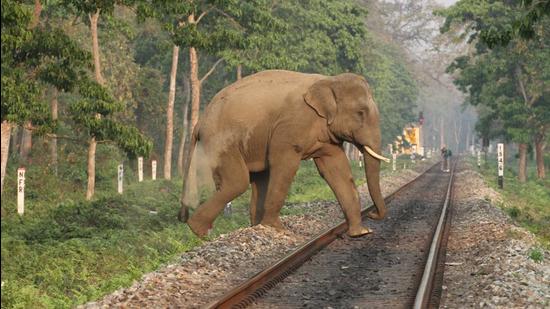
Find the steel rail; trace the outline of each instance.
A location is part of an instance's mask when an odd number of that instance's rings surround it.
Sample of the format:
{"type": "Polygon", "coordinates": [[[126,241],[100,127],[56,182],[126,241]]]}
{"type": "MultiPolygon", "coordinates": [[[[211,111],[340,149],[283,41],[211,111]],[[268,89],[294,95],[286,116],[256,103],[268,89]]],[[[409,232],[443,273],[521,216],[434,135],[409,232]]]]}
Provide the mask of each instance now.
{"type": "Polygon", "coordinates": [[[449,207],[450,209],[452,187],[454,180],[454,171],[458,161],[455,161],[451,170],[445,200],[437,226],[431,244],[426,264],[424,270],[423,275],[418,288],[413,308],[416,309],[427,308],[431,297],[435,275],[435,270],[437,265],[439,252],[446,221],[449,207]]]}
{"type": "MultiPolygon", "coordinates": [[[[206,308],[244,308],[252,303],[257,299],[261,297],[270,289],[280,282],[298,268],[305,262],[337,238],[341,238],[347,229],[347,223],[343,220],[341,223],[327,230],[294,251],[270,267],[260,272],[245,282],[229,291],[220,299],[206,306],[206,308]]],[[[384,198],[385,203],[388,204],[395,196],[409,187],[419,179],[441,163],[437,162],[421,174],[416,177],[384,198]]],[[[368,208],[367,206],[361,213],[363,219],[367,218],[368,208]]]]}

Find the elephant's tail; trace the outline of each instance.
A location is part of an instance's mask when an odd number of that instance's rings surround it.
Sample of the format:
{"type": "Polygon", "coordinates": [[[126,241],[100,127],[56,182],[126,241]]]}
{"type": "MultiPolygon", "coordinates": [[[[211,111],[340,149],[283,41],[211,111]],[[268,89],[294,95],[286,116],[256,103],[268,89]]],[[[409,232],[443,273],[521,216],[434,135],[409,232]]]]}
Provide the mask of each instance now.
{"type": "Polygon", "coordinates": [[[190,179],[191,173],[190,175],[191,168],[192,156],[195,151],[196,145],[199,139],[199,123],[197,123],[192,132],[190,144],[187,150],[186,156],[186,160],[183,172],[183,182],[181,199],[180,201],[181,207],[180,211],[178,215],[178,219],[182,222],[187,222],[189,215],[189,207],[184,203],[185,199],[185,195],[187,191],[186,188],[187,183],[190,179]]]}

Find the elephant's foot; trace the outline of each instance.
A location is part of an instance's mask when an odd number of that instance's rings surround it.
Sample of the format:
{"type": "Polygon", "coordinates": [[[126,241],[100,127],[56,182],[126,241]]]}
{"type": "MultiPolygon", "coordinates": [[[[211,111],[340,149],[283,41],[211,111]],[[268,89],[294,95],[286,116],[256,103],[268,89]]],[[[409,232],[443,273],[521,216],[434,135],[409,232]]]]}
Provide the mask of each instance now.
{"type": "Polygon", "coordinates": [[[212,224],[206,224],[200,223],[195,220],[192,220],[195,218],[190,218],[187,222],[187,223],[191,230],[194,234],[201,238],[205,238],[209,233],[212,228],[212,224]]]}
{"type": "Polygon", "coordinates": [[[274,228],[279,231],[285,231],[286,229],[279,218],[277,216],[277,218],[269,220],[262,220],[260,224],[265,226],[269,226],[274,228]]]}
{"type": "Polygon", "coordinates": [[[375,206],[372,206],[367,209],[367,217],[368,217],[374,220],[381,220],[385,217],[385,213],[380,214],[376,208],[375,206]]]}
{"type": "Polygon", "coordinates": [[[360,226],[352,228],[350,227],[347,232],[347,235],[353,238],[361,237],[362,236],[372,233],[372,232],[373,231],[368,228],[361,226],[360,226]]]}

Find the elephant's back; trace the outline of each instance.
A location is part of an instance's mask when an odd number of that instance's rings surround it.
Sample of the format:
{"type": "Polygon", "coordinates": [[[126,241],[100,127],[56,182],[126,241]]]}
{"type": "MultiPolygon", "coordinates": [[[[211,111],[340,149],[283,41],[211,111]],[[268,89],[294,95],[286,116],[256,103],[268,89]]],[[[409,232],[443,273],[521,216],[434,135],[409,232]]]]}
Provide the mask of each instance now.
{"type": "Polygon", "coordinates": [[[280,113],[296,107],[302,107],[303,95],[312,84],[326,76],[315,74],[309,74],[280,70],[267,70],[246,77],[221,90],[208,105],[202,118],[206,124],[214,130],[218,130],[226,126],[234,127],[239,126],[254,127],[269,122],[280,113]]]}
{"type": "Polygon", "coordinates": [[[318,80],[327,77],[319,74],[309,74],[297,72],[281,70],[268,70],[250,75],[228,86],[219,92],[213,99],[211,104],[219,104],[225,102],[230,102],[236,104],[243,104],[246,102],[251,102],[261,106],[269,103],[273,104],[275,100],[281,100],[282,97],[298,92],[304,93],[311,84],[318,80]]]}

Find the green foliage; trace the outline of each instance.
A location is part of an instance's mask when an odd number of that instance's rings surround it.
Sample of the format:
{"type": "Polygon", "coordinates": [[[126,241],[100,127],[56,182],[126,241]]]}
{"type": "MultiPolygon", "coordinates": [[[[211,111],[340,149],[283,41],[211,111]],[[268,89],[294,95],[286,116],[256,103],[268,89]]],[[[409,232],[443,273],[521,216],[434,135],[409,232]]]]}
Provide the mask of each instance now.
{"type": "Polygon", "coordinates": [[[532,248],[529,252],[529,258],[531,258],[534,262],[541,263],[544,259],[544,252],[539,248],[532,248]]]}
{"type": "MultiPolygon", "coordinates": [[[[201,243],[176,217],[178,209],[181,183],[166,181],[145,181],[141,183],[127,179],[123,196],[115,193],[114,174],[109,185],[113,188],[110,192],[92,202],[83,201],[80,193],[60,197],[54,193],[73,186],[72,181],[64,181],[35,167],[28,174],[27,190],[40,190],[27,199],[28,210],[21,219],[16,215],[14,202],[2,203],[4,216],[2,220],[2,279],[5,285],[2,289],[2,308],[27,308],[31,307],[64,308],[94,300],[121,287],[128,286],[143,274],[171,261],[179,255],[201,243]]],[[[318,174],[312,161],[307,161],[302,164],[288,199],[291,203],[327,199],[334,200],[334,196],[324,181],[318,174]]],[[[229,217],[220,216],[214,224],[213,237],[248,225],[248,207],[250,191],[233,201],[233,215],[229,217]]],[[[10,178],[3,197],[10,201],[15,201],[15,179],[10,178]]],[[[354,162],[352,169],[356,178],[363,178],[363,170],[354,162]]],[[[101,166],[98,170],[98,180],[102,181],[104,172],[101,166]]],[[[98,164],[104,164],[101,159],[104,155],[98,152],[98,164]]],[[[113,165],[109,170],[116,171],[113,165]]]]}
{"type": "MultiPolygon", "coordinates": [[[[481,171],[490,186],[501,192],[503,198],[504,204],[500,205],[507,214],[516,222],[536,235],[545,247],[550,247],[550,211],[548,207],[550,204],[550,180],[532,180],[525,183],[521,183],[517,180],[515,167],[517,162],[516,158],[506,163],[506,166],[511,166],[515,168],[506,168],[504,178],[504,190],[498,189],[496,173],[497,169],[496,160],[494,157],[489,159],[489,162],[483,167],[481,171]]],[[[528,161],[528,173],[534,176],[536,171],[534,162],[528,161]]],[[[532,179],[536,178],[530,177],[532,179]]]]}
{"type": "Polygon", "coordinates": [[[446,20],[442,28],[443,33],[448,31],[453,22],[466,23],[467,27],[464,33],[466,35],[471,34],[470,41],[478,37],[490,47],[505,46],[515,39],[521,38],[526,39],[534,39],[537,35],[538,23],[550,14],[550,1],[546,0],[537,1],[527,0],[501,1],[503,0],[463,0],[448,9],[438,11],[437,13],[446,17],[446,20]]]}
{"type": "Polygon", "coordinates": [[[541,16],[536,23],[536,39],[526,41],[509,34],[515,21],[522,16],[522,7],[520,1],[477,1],[463,0],[448,9],[438,12],[446,17],[445,32],[455,20],[467,24],[464,33],[470,35],[470,40],[481,38],[476,43],[477,51],[473,56],[457,58],[447,71],[457,73],[455,84],[464,92],[468,94],[468,103],[475,106],[483,106],[483,112],[477,127],[485,139],[500,134],[506,139],[521,143],[529,143],[535,135],[545,137],[550,127],[549,103],[547,98],[550,93],[550,53],[547,46],[550,41],[550,33],[548,29],[550,18],[541,16]],[[501,39],[507,41],[507,45],[496,44],[493,40],[497,40],[498,32],[501,39]]]}
{"type": "Polygon", "coordinates": [[[511,208],[506,208],[507,213],[511,216],[510,217],[514,218],[514,219],[518,218],[521,212],[521,210],[519,208],[515,207],[509,207],[511,208]]]}
{"type": "MultiPolygon", "coordinates": [[[[246,73],[272,68],[287,69],[333,75],[347,71],[365,75],[373,88],[384,118],[382,128],[386,138],[410,120],[417,89],[397,47],[371,37],[365,25],[366,10],[354,1],[284,1],[275,3],[265,0],[241,1],[98,1],[70,0],[46,2],[39,27],[28,31],[32,8],[13,0],[2,1],[2,118],[18,124],[31,120],[34,126],[46,127],[59,135],[57,177],[52,172],[46,143],[35,142],[27,170],[26,213],[21,219],[15,212],[15,185],[16,155],[11,158],[8,167],[2,207],[2,308],[64,308],[94,300],[116,289],[129,285],[143,274],[153,270],[200,243],[187,228],[176,220],[181,184],[176,181],[136,182],[134,156],[146,156],[152,148],[151,137],[157,149],[162,149],[164,114],[172,44],[180,44],[182,55],[188,46],[197,47],[201,53],[201,74],[221,56],[225,61],[202,88],[203,103],[235,79],[234,66],[242,63],[246,73]],[[102,62],[107,86],[101,86],[90,78],[90,67],[88,16],[99,9],[101,14],[99,22],[102,62]],[[86,183],[86,145],[91,135],[99,141],[97,149],[96,200],[88,203],[81,199],[86,183]],[[44,89],[53,87],[59,89],[59,120],[55,126],[49,124],[49,111],[44,89]],[[125,166],[125,190],[122,196],[116,194],[116,166],[121,163],[125,166]],[[155,18],[136,24],[134,12],[123,5],[135,4],[138,19],[155,18]],[[186,24],[191,12],[197,18],[205,13],[198,25],[186,24]]],[[[332,191],[318,174],[312,161],[303,163],[291,188],[288,201],[298,203],[316,200],[335,200],[332,191]]],[[[214,236],[248,225],[248,202],[251,195],[247,192],[233,202],[234,216],[217,218],[214,236]]],[[[184,102],[184,74],[179,74],[176,107],[184,102]]],[[[352,168],[357,184],[364,183],[363,169],[354,163],[352,168]]],[[[180,56],[180,72],[188,72],[188,58],[180,56]]],[[[180,117],[175,123],[181,123],[181,108],[175,108],[180,117]]]]}
{"type": "Polygon", "coordinates": [[[367,30],[365,26],[366,10],[354,1],[316,1],[288,1],[279,4],[274,12],[275,16],[285,21],[289,30],[282,36],[276,51],[289,58],[294,65],[291,69],[308,72],[312,72],[332,75],[344,72],[361,72],[364,67],[361,51],[367,35],[367,30]],[[301,29],[294,32],[293,29],[301,29]]]}
{"type": "Polygon", "coordinates": [[[163,28],[169,33],[174,44],[183,47],[193,47],[210,53],[214,53],[227,48],[237,47],[241,46],[242,38],[242,33],[240,25],[235,20],[242,14],[237,0],[211,1],[201,1],[197,0],[191,1],[168,1],[151,0],[140,2],[137,7],[138,17],[142,20],[148,17],[153,17],[159,20],[163,24],[163,28]],[[192,22],[188,18],[191,16],[196,20],[192,22]],[[203,17],[206,20],[198,20],[203,17]]]}
{"type": "Polygon", "coordinates": [[[109,15],[113,13],[117,5],[131,5],[136,1],[132,0],[61,0],[61,5],[66,8],[74,14],[79,15],[87,19],[89,14],[93,14],[99,12],[105,15],[109,15]]]}
{"type": "Polygon", "coordinates": [[[91,203],[82,201],[61,203],[57,206],[49,205],[51,211],[41,214],[26,213],[20,221],[16,216],[2,219],[2,266],[5,285],[2,289],[2,306],[7,308],[36,306],[41,307],[69,307],[93,299],[122,286],[127,286],[144,272],[150,271],[173,258],[176,254],[200,243],[177,220],[175,216],[178,205],[177,196],[174,192],[180,187],[173,183],[158,181],[127,187],[124,196],[113,195],[99,199],[91,203]],[[189,242],[180,242],[185,237],[189,242]]]}
{"type": "Polygon", "coordinates": [[[80,83],[78,88],[81,98],[70,105],[70,111],[73,116],[74,121],[88,130],[89,135],[101,141],[110,141],[115,143],[122,149],[127,152],[130,157],[141,156],[148,156],[152,148],[152,142],[142,134],[137,128],[123,124],[110,117],[114,113],[122,111],[124,107],[121,102],[115,100],[105,87],[92,80],[83,78],[80,83]]]}
{"type": "Polygon", "coordinates": [[[44,88],[44,83],[48,83],[62,90],[70,90],[74,85],[75,77],[81,74],[81,66],[87,59],[88,55],[80,49],[58,28],[44,29],[39,28],[29,29],[31,12],[28,7],[14,0],[7,0],[2,3],[2,112],[2,121],[6,120],[12,123],[21,124],[30,121],[35,125],[51,126],[47,106],[41,99],[40,94],[44,88]]]}
{"type": "Polygon", "coordinates": [[[404,57],[395,46],[390,45],[372,36],[367,42],[373,48],[365,50],[365,68],[363,72],[367,79],[374,93],[374,98],[378,105],[380,111],[381,119],[380,123],[383,140],[385,144],[393,141],[397,135],[401,135],[403,127],[415,119],[414,109],[418,95],[418,87],[412,75],[405,65],[398,59],[403,59],[404,57]]]}

